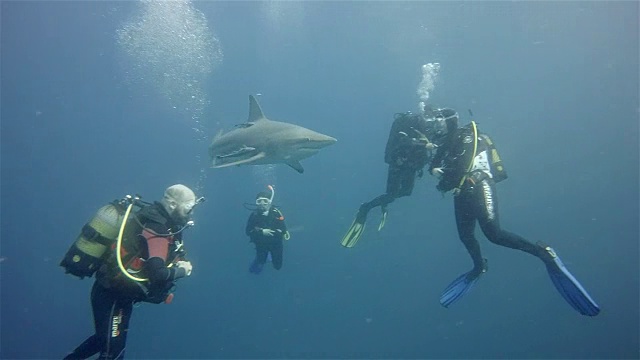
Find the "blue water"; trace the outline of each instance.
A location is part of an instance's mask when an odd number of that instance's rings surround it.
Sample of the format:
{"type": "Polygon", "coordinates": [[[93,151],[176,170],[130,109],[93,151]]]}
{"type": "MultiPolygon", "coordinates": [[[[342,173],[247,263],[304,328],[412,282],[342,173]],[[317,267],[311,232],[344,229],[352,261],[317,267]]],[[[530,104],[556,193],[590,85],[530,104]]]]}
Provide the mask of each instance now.
{"type": "Polygon", "coordinates": [[[127,358],[640,358],[639,309],[639,49],[638,2],[188,2],[169,10],[135,2],[1,2],[1,9],[1,337],[0,358],[61,358],[93,332],[89,299],[91,280],[80,281],[65,273],[57,264],[95,209],[126,194],[138,193],[148,200],[158,199],[169,184],[185,183],[209,199],[195,213],[196,226],[186,233],[186,243],[194,268],[192,276],[181,281],[172,305],[143,305],[135,309],[128,338],[127,358]],[[357,247],[347,250],[338,244],[359,205],[384,191],[385,182],[384,146],[394,112],[417,111],[421,65],[434,62],[441,67],[429,102],[458,109],[464,124],[470,120],[465,109],[472,109],[481,128],[495,140],[511,178],[498,185],[502,226],[527,238],[551,244],[603,309],[599,316],[587,319],[571,309],[554,289],[541,263],[525,254],[493,245],[478,235],[491,269],[465,298],[447,310],[438,304],[439,294],[451,280],[472,267],[456,233],[451,195],[440,196],[430,175],[418,181],[412,196],[392,203],[385,229],[375,231],[379,210],[371,211],[369,227],[357,247]],[[257,94],[267,117],[302,125],[338,138],[338,143],[302,162],[306,170],[302,176],[286,166],[208,169],[207,146],[215,133],[247,119],[249,94],[257,94]],[[278,273],[268,265],[259,277],[247,273],[254,252],[243,231],[249,213],[242,207],[269,183],[276,184],[277,197],[293,236],[285,245],[284,267],[278,273]]]}

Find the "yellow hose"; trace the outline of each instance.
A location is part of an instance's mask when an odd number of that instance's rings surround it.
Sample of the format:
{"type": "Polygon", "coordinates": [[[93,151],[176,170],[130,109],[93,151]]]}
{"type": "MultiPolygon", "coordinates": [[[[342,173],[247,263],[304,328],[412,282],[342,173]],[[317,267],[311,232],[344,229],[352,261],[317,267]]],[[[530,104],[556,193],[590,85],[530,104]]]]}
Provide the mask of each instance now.
{"type": "Polygon", "coordinates": [[[124,230],[130,213],[134,203],[130,203],[125,213],[123,221],[119,231],[117,242],[116,251],[117,262],[120,270],[126,276],[130,279],[138,282],[142,282],[149,281],[149,279],[143,278],[139,278],[132,275],[125,269],[122,262],[121,251],[121,247],[124,230]]]}
{"type": "Polygon", "coordinates": [[[474,160],[477,154],[477,148],[478,138],[477,129],[476,125],[474,121],[471,121],[472,126],[474,133],[474,147],[472,156],[468,167],[466,173],[462,178],[458,187],[458,189],[462,187],[462,186],[473,166],[474,160]]]}

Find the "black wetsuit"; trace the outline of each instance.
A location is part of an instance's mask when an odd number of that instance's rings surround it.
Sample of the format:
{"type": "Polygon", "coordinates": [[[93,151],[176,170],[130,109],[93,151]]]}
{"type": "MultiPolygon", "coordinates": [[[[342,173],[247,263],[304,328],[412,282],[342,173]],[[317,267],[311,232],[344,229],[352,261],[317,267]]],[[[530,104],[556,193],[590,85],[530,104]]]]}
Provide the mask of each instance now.
{"type": "Polygon", "coordinates": [[[245,232],[250,237],[250,241],[254,243],[256,252],[256,256],[251,267],[251,271],[255,273],[259,273],[266,262],[268,253],[271,253],[273,267],[278,270],[282,267],[283,259],[283,238],[287,231],[286,225],[282,214],[276,207],[271,207],[266,216],[259,210],[252,212],[247,223],[245,232]],[[263,235],[262,229],[270,229],[275,231],[272,236],[263,235]]]}
{"type": "Polygon", "coordinates": [[[411,195],[414,187],[416,177],[421,177],[424,166],[429,163],[433,151],[426,149],[425,144],[414,141],[424,135],[432,142],[442,134],[436,134],[433,129],[429,128],[426,120],[420,115],[407,113],[405,114],[396,114],[388,139],[385,150],[385,161],[388,165],[388,171],[386,192],[370,201],[361,205],[358,216],[365,219],[368,211],[378,206],[384,208],[397,198],[411,195]]]}
{"type": "Polygon", "coordinates": [[[445,144],[439,147],[430,167],[430,171],[434,168],[442,167],[444,172],[437,187],[442,192],[458,189],[454,198],[455,217],[459,236],[471,257],[476,271],[481,271],[485,266],[478,241],[473,234],[477,220],[483,233],[491,242],[503,246],[524,251],[538,257],[544,261],[549,259],[548,253],[541,247],[528,241],[520,236],[502,229],[499,222],[498,201],[494,179],[496,171],[491,164],[489,147],[486,138],[479,136],[477,146],[476,154],[473,158],[474,148],[474,132],[472,127],[468,125],[453,132],[448,135],[445,144]],[[473,160],[473,165],[469,172],[469,165],[473,160]]]}
{"type": "Polygon", "coordinates": [[[133,274],[138,277],[148,278],[149,282],[139,283],[124,277],[117,265],[114,249],[110,251],[108,258],[96,274],[96,279],[91,292],[91,301],[96,332],[63,359],[85,359],[100,352],[98,359],[123,359],[133,304],[139,302],[161,303],[166,299],[176,279],[186,276],[185,269],[173,267],[169,268],[165,267],[182,254],[183,250],[177,248],[181,233],[174,236],[142,236],[149,233],[142,229],[149,229],[158,234],[167,234],[172,231],[177,231],[179,226],[171,222],[169,215],[158,202],[140,210],[137,215],[140,224],[131,216],[126,228],[123,243],[124,250],[128,253],[121,258],[127,269],[138,269],[139,273],[133,274]]]}

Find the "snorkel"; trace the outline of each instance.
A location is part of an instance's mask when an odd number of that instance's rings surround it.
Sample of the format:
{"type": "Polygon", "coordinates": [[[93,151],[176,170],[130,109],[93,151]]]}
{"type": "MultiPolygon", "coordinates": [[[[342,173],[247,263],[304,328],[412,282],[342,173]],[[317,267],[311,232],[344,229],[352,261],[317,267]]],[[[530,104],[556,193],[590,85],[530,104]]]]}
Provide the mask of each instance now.
{"type": "Polygon", "coordinates": [[[267,210],[265,209],[261,209],[261,204],[257,203],[259,199],[264,199],[265,202],[268,202],[268,207],[272,206],[275,195],[275,190],[273,185],[267,185],[267,187],[270,191],[270,195],[266,192],[260,192],[256,198],[256,203],[243,203],[243,207],[248,210],[252,211],[261,210],[267,210]]]}
{"type": "Polygon", "coordinates": [[[270,191],[271,189],[271,196],[269,200],[272,205],[273,201],[275,195],[275,191],[273,186],[271,185],[267,185],[267,187],[270,191]]]}

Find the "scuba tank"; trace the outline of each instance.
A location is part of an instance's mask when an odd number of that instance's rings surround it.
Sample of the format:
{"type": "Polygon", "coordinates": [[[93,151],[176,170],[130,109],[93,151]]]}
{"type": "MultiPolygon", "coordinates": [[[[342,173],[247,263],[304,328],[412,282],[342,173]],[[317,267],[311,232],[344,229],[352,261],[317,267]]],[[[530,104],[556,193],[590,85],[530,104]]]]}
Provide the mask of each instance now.
{"type": "Polygon", "coordinates": [[[114,244],[124,217],[124,207],[118,202],[112,202],[100,208],[89,222],[85,224],[76,240],[71,246],[60,263],[59,265],[65,268],[65,272],[76,276],[82,279],[86,276],[91,277],[100,266],[104,258],[106,251],[114,244]]]}
{"type": "Polygon", "coordinates": [[[493,142],[488,135],[484,134],[479,135],[484,139],[490,152],[490,157],[489,162],[491,167],[491,171],[493,176],[493,180],[497,183],[504,180],[508,178],[508,176],[501,159],[495,146],[493,142]]]}

